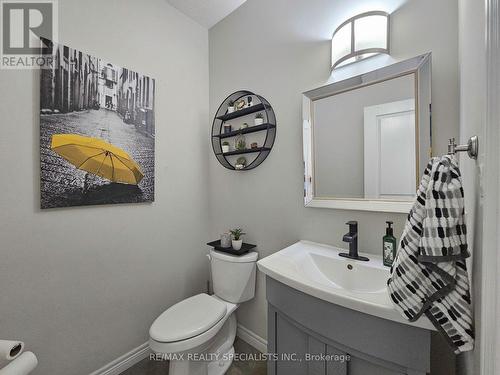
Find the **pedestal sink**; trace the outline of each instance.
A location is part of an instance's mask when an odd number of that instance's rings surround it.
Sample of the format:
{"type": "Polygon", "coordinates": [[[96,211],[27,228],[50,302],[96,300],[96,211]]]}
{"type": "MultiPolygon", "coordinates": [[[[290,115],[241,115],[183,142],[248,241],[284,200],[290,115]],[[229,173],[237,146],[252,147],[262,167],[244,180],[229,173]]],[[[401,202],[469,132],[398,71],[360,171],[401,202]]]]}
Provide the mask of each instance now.
{"type": "Polygon", "coordinates": [[[307,241],[300,241],[259,261],[258,266],[259,270],[268,276],[288,286],[317,298],[354,310],[381,318],[429,330],[436,330],[428,319],[424,317],[413,323],[407,321],[394,309],[386,287],[386,283],[391,271],[383,265],[381,256],[370,254],[362,254],[370,258],[368,262],[358,261],[340,257],[338,254],[347,250],[307,241]]]}

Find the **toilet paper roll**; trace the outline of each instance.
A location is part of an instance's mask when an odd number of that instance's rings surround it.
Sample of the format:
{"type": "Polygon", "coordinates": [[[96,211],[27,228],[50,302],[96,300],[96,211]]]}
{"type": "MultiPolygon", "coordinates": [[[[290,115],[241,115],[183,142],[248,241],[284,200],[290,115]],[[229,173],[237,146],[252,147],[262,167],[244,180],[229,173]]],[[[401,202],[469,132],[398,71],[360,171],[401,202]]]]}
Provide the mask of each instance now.
{"type": "Polygon", "coordinates": [[[0,370],[0,375],[27,375],[36,368],[38,362],[37,358],[34,353],[30,352],[24,352],[18,357],[12,361],[6,366],[0,370]]]}
{"type": "Polygon", "coordinates": [[[14,359],[20,355],[23,352],[24,348],[24,343],[20,341],[16,341],[0,340],[0,361],[5,360],[10,361],[14,359]]]}

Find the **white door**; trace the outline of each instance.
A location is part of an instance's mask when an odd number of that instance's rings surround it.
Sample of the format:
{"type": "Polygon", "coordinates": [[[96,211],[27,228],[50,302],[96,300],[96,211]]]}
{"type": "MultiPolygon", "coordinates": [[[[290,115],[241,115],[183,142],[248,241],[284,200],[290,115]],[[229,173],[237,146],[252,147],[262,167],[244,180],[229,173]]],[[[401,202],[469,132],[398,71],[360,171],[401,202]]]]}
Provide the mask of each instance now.
{"type": "Polygon", "coordinates": [[[368,199],[391,199],[410,200],[414,198],[416,192],[417,170],[416,164],[417,156],[416,150],[415,107],[414,99],[400,101],[365,107],[364,112],[364,196],[368,199]]]}

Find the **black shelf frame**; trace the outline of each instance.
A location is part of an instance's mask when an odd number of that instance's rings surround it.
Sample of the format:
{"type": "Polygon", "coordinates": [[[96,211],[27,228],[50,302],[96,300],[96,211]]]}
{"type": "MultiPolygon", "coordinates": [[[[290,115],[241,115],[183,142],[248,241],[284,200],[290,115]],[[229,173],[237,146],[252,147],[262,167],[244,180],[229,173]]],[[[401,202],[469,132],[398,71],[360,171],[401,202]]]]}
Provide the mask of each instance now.
{"type": "Polygon", "coordinates": [[[241,129],[232,131],[227,133],[223,133],[215,135],[213,135],[213,137],[217,137],[222,139],[236,136],[240,134],[247,134],[265,130],[267,130],[270,128],[274,128],[277,126],[273,124],[263,123],[265,124],[251,126],[241,129]]]}
{"type": "Polygon", "coordinates": [[[234,112],[224,114],[224,115],[216,117],[218,119],[225,122],[233,119],[241,117],[261,111],[265,110],[265,108],[264,104],[260,103],[259,104],[253,105],[249,107],[246,107],[242,109],[233,111],[234,112]]]}
{"type": "Polygon", "coordinates": [[[260,152],[266,151],[270,151],[271,149],[272,148],[261,147],[257,148],[251,149],[238,150],[222,153],[222,152],[215,155],[220,155],[231,156],[244,154],[260,152]]]}
{"type": "Polygon", "coordinates": [[[213,151],[219,163],[227,169],[241,171],[247,171],[255,168],[261,164],[269,155],[274,145],[277,128],[276,117],[273,109],[269,102],[261,96],[247,90],[240,90],[229,95],[220,105],[214,117],[211,134],[212,146],[213,151]],[[228,138],[237,136],[241,134],[247,134],[262,131],[266,131],[264,142],[259,148],[240,150],[235,150],[224,153],[222,151],[222,140],[228,138]],[[261,112],[264,116],[264,123],[260,125],[249,126],[249,127],[232,131],[227,133],[223,133],[223,127],[226,121],[243,117],[257,112],[261,112]],[[234,160],[229,157],[248,153],[258,153],[256,157],[244,168],[240,169],[236,169],[234,160]],[[229,102],[235,102],[240,99],[250,97],[252,97],[254,105],[229,113],[227,111],[229,102]]]}

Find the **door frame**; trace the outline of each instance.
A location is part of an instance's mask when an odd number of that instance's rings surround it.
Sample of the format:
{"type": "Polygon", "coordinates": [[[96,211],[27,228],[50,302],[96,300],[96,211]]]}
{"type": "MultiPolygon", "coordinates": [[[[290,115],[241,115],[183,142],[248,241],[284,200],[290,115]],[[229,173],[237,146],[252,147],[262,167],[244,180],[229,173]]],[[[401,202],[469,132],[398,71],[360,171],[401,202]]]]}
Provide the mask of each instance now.
{"type": "Polygon", "coordinates": [[[380,148],[381,136],[380,118],[384,118],[410,113],[413,115],[414,123],[413,141],[415,158],[414,162],[415,174],[412,184],[415,189],[418,188],[419,172],[418,162],[419,158],[419,131],[416,111],[415,98],[402,100],[370,106],[364,108],[364,195],[365,199],[402,199],[409,198],[412,202],[415,195],[414,190],[411,195],[391,196],[381,196],[381,171],[380,156],[381,152],[380,148]]]}
{"type": "Polygon", "coordinates": [[[499,179],[500,175],[500,81],[500,0],[486,0],[486,37],[487,81],[487,99],[485,131],[483,135],[484,159],[484,168],[482,182],[484,198],[483,205],[483,242],[482,257],[483,273],[481,289],[482,293],[480,345],[480,367],[482,375],[500,374],[500,326],[497,322],[500,311],[500,298],[499,294],[500,276],[499,248],[500,240],[500,222],[499,218],[500,202],[498,198],[500,191],[499,179]]]}

